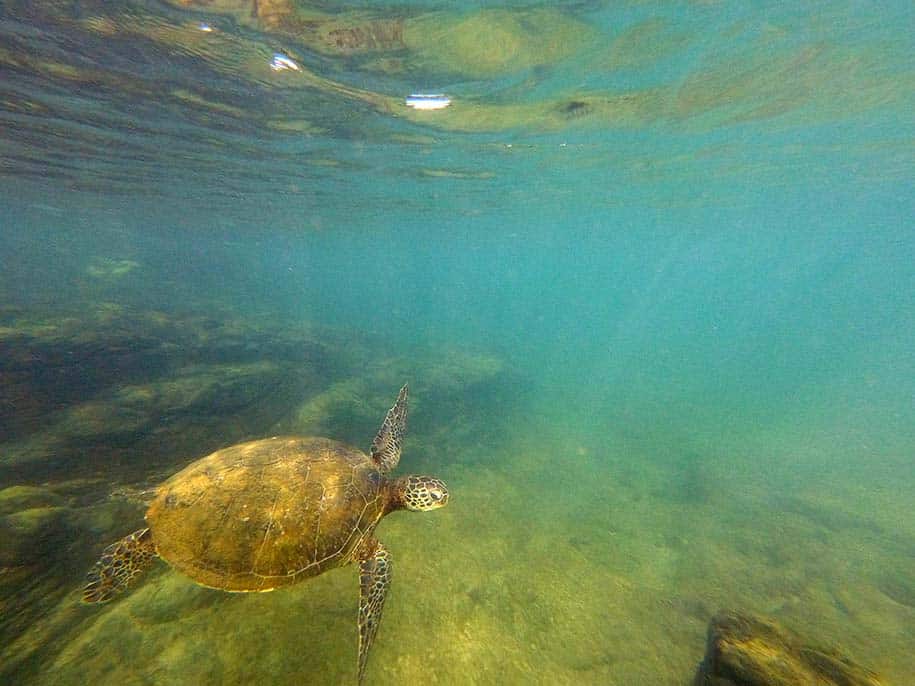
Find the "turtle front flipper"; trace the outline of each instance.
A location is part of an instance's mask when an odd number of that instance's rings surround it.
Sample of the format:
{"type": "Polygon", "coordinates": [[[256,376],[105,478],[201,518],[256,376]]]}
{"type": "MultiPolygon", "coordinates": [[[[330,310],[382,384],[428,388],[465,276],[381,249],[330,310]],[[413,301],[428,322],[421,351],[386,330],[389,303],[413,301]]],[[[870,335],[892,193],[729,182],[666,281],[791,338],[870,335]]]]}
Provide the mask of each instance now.
{"type": "Polygon", "coordinates": [[[401,389],[395,403],[387,413],[382,425],[372,443],[371,454],[373,460],[382,472],[389,472],[397,466],[401,455],[403,437],[406,430],[408,388],[406,383],[401,389]]]}
{"type": "Polygon", "coordinates": [[[360,554],[360,597],[358,623],[359,633],[358,684],[363,682],[369,650],[377,632],[391,577],[391,560],[387,550],[379,541],[371,540],[364,545],[360,554]]]}
{"type": "Polygon", "coordinates": [[[135,578],[148,568],[157,555],[149,528],[145,528],[134,532],[104,549],[101,557],[87,575],[87,582],[83,590],[82,600],[87,603],[103,603],[125,590],[135,578]]]}

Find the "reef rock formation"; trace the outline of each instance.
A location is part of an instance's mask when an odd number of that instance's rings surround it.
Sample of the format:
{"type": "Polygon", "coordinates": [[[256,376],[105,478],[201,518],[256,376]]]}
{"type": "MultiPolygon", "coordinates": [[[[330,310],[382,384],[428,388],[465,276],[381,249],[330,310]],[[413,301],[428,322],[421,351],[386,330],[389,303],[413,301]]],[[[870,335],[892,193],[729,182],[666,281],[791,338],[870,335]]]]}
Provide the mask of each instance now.
{"type": "Polygon", "coordinates": [[[767,620],[726,611],[716,615],[710,622],[705,656],[697,671],[693,686],[882,686],[883,682],[872,672],[833,651],[811,646],[800,637],[767,620]]]}

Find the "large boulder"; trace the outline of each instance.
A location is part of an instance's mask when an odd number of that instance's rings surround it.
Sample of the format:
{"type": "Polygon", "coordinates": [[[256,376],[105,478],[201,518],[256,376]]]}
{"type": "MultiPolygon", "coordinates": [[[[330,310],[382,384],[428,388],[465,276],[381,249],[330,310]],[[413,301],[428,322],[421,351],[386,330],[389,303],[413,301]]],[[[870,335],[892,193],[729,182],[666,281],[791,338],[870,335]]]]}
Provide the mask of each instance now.
{"type": "Polygon", "coordinates": [[[884,686],[875,674],[834,651],[812,646],[797,635],[766,619],[725,611],[717,614],[710,622],[705,656],[697,671],[693,686],[884,686]]]}

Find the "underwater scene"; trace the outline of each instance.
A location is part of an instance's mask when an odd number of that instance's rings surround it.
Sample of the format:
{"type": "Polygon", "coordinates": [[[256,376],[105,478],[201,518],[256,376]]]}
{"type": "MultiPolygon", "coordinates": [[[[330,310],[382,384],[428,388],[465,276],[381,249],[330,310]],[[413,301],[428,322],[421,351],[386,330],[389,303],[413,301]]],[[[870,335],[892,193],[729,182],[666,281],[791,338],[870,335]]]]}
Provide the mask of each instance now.
{"type": "Polygon", "coordinates": [[[0,683],[25,685],[576,684],[672,686],[915,685],[915,6],[910,2],[508,2],[237,0],[14,0],[0,3],[0,683]]]}

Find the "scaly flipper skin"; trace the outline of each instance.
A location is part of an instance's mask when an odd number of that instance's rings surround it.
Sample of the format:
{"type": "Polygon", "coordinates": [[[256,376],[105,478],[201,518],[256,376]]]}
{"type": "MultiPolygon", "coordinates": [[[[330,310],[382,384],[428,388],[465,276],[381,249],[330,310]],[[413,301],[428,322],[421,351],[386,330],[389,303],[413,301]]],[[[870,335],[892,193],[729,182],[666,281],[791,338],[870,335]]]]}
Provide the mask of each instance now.
{"type": "Polygon", "coordinates": [[[87,603],[103,603],[125,590],[138,575],[147,570],[157,556],[149,528],[145,528],[134,532],[106,548],[101,557],[87,575],[87,582],[83,590],[82,600],[87,603]]]}
{"type": "Polygon", "coordinates": [[[372,458],[382,472],[389,472],[397,466],[401,455],[403,437],[406,431],[408,388],[406,383],[401,389],[394,405],[388,412],[381,427],[372,443],[371,452],[372,458]]]}
{"type": "Polygon", "coordinates": [[[391,561],[387,549],[377,540],[369,540],[363,547],[360,558],[360,597],[358,623],[359,635],[358,682],[363,683],[368,654],[381,620],[382,612],[391,578],[391,561]]]}

